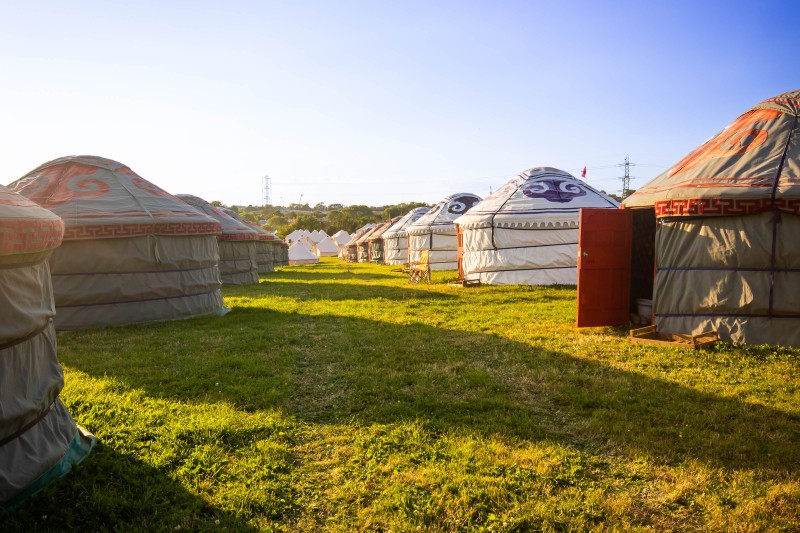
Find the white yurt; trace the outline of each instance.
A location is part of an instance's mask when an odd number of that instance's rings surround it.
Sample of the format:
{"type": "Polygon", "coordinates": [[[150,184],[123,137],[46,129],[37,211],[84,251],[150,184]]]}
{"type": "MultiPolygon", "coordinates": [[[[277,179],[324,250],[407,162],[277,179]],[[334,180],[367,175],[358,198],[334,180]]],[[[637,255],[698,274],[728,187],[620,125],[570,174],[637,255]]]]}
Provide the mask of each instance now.
{"type": "Polygon", "coordinates": [[[221,282],[225,284],[241,285],[259,283],[257,259],[257,243],[260,235],[253,229],[231,217],[205,200],[194,195],[178,194],[178,198],[199,212],[215,219],[222,227],[221,233],[218,237],[219,253],[219,271],[221,282]]]}
{"type": "Polygon", "coordinates": [[[406,229],[431,209],[427,207],[418,207],[410,211],[396,222],[383,233],[382,237],[384,241],[384,263],[392,265],[405,264],[408,260],[408,237],[406,229]]]}
{"type": "Polygon", "coordinates": [[[315,263],[319,263],[319,258],[300,242],[296,242],[290,246],[288,251],[289,261],[289,265],[299,265],[315,263]]]}
{"type": "Polygon", "coordinates": [[[322,241],[315,246],[315,253],[320,257],[326,256],[330,257],[338,255],[339,249],[338,245],[329,237],[325,237],[322,241]]]}
{"type": "Polygon", "coordinates": [[[800,347],[800,168],[800,91],[793,91],[770,98],[747,110],[730,124],[669,169],[641,187],[623,202],[623,207],[650,211],[658,223],[655,230],[655,276],[652,300],[655,323],[660,331],[695,334],[712,329],[727,341],[755,344],[770,344],[800,347]]]}
{"type": "Polygon", "coordinates": [[[409,262],[419,261],[421,251],[429,250],[429,263],[431,270],[457,270],[457,232],[453,221],[468,211],[477,203],[481,201],[481,197],[468,193],[458,193],[447,197],[435,205],[415,222],[407,227],[409,258],[409,262]]]}
{"type": "Polygon", "coordinates": [[[62,242],[64,224],[58,216],[0,185],[0,515],[18,505],[67,473],[88,455],[97,440],[77,426],[58,396],[64,385],[62,368],[57,359],[56,335],[53,320],[55,308],[47,258],[62,242]]]}
{"type": "Polygon", "coordinates": [[[69,156],[45,163],[13,183],[8,187],[60,216],[65,222],[64,242],[49,259],[57,313],[55,319],[56,329],[62,329],[127,324],[226,312],[220,293],[217,235],[222,231],[217,221],[193,210],[175,197],[139,176],[123,163],[95,156],[69,156]]]}
{"type": "Polygon", "coordinates": [[[617,209],[620,205],[617,201],[564,171],[548,167],[537,167],[523,172],[454,221],[461,233],[460,274],[466,280],[478,280],[487,284],[512,284],[531,285],[576,284],[579,216],[581,208],[598,208],[617,209]]]}

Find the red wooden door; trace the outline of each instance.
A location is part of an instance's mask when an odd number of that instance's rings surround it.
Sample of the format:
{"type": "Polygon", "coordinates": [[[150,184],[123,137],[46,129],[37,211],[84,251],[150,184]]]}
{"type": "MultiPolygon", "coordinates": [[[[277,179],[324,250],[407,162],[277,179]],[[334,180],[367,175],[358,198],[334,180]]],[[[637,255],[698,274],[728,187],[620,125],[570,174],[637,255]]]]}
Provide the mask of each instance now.
{"type": "Polygon", "coordinates": [[[577,327],[587,327],[617,325],[629,322],[632,230],[632,218],[630,209],[581,209],[579,221],[577,327]]]}

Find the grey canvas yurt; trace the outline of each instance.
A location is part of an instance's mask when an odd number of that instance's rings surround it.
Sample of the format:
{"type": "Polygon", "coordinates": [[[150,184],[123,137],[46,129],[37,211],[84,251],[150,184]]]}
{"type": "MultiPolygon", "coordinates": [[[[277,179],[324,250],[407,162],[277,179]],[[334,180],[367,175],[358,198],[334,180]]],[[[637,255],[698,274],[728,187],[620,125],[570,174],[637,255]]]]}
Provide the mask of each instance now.
{"type": "Polygon", "coordinates": [[[65,222],[64,242],[49,258],[57,312],[55,322],[57,329],[114,325],[170,319],[225,312],[220,292],[217,237],[221,229],[218,222],[193,210],[175,197],[139,176],[123,163],[95,156],[70,156],[45,163],[8,187],[60,216],[65,222]]]}
{"type": "Polygon", "coordinates": [[[577,284],[578,233],[580,208],[616,209],[620,206],[617,201],[564,171],[548,167],[527,169],[454,221],[461,235],[459,272],[463,279],[478,280],[487,284],[519,284],[532,285],[577,284]]]}
{"type": "Polygon", "coordinates": [[[370,235],[367,240],[368,244],[368,252],[369,262],[381,264],[384,263],[384,243],[383,236],[386,231],[398,221],[402,217],[395,217],[388,221],[370,235]]]}
{"type": "Polygon", "coordinates": [[[410,211],[391,226],[383,233],[382,238],[384,242],[383,247],[384,263],[392,265],[398,265],[407,263],[408,259],[408,237],[406,229],[431,209],[427,207],[418,207],[410,211]]]}
{"type": "Polygon", "coordinates": [[[622,203],[624,207],[634,210],[651,210],[658,221],[655,231],[655,276],[652,300],[654,320],[659,330],[680,333],[697,333],[715,328],[723,339],[736,342],[800,347],[800,192],[800,91],[793,91],[766,100],[746,111],[729,125],[669,169],[640,188],[622,203]]]}
{"type": "Polygon", "coordinates": [[[223,284],[241,285],[258,283],[257,246],[259,235],[255,230],[229,216],[219,209],[203,199],[196,196],[185,194],[178,194],[178,198],[199,212],[216,220],[221,226],[221,232],[218,236],[219,248],[219,271],[220,279],[223,284]]]}
{"type": "Polygon", "coordinates": [[[481,201],[481,197],[468,193],[459,193],[447,197],[435,205],[425,214],[407,228],[409,257],[409,262],[419,261],[421,251],[428,251],[429,266],[431,270],[454,270],[458,268],[457,259],[457,231],[453,221],[468,211],[477,203],[481,201]]]}
{"type": "Polygon", "coordinates": [[[58,396],[64,385],[62,369],[57,359],[56,335],[52,319],[55,313],[53,295],[47,258],[62,242],[64,224],[58,216],[0,185],[0,511],[14,507],[52,482],[63,476],[84,459],[94,445],[95,439],[76,425],[58,396]]]}
{"type": "Polygon", "coordinates": [[[256,258],[257,270],[259,274],[274,272],[276,260],[274,251],[278,249],[273,246],[272,242],[275,238],[272,234],[258,225],[244,218],[234,211],[223,207],[222,211],[229,216],[246,225],[258,233],[258,239],[256,243],[256,258]]]}

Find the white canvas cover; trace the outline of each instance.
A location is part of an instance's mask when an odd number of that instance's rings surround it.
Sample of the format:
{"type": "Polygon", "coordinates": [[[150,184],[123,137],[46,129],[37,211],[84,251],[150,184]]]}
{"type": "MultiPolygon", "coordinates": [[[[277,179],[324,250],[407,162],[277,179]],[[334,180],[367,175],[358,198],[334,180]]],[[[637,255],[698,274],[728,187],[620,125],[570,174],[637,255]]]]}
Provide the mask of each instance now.
{"type": "Polygon", "coordinates": [[[289,259],[289,265],[300,265],[320,262],[318,261],[320,259],[298,241],[290,246],[288,251],[289,259]]]}
{"type": "Polygon", "coordinates": [[[57,312],[55,319],[56,329],[62,329],[125,324],[226,312],[219,290],[218,251],[216,236],[221,230],[218,222],[193,210],[175,197],[139,176],[128,167],[113,160],[92,156],[69,156],[45,163],[8,186],[58,215],[65,221],[64,243],[49,258],[57,312]]]}
{"type": "Polygon", "coordinates": [[[382,236],[384,243],[384,263],[393,265],[405,264],[408,260],[408,237],[406,232],[406,228],[415,222],[431,209],[427,207],[419,207],[411,210],[386,230],[382,236]]]}
{"type": "Polygon", "coordinates": [[[429,260],[431,270],[446,270],[457,269],[457,235],[454,220],[465,213],[481,200],[479,196],[469,193],[458,193],[447,197],[435,205],[425,214],[407,228],[408,239],[409,261],[413,262],[419,260],[419,252],[423,250],[429,250],[429,260]]]}
{"type": "Polygon", "coordinates": [[[351,239],[351,235],[346,231],[344,230],[340,230],[330,237],[336,242],[338,246],[342,246],[346,244],[351,239]]]}
{"type": "Polygon", "coordinates": [[[384,243],[383,236],[387,230],[393,226],[401,217],[394,217],[385,223],[376,231],[371,234],[367,239],[368,245],[368,250],[369,262],[377,263],[381,264],[384,263],[384,243]]]}
{"type": "Polygon", "coordinates": [[[290,233],[286,236],[286,240],[288,243],[292,243],[296,241],[302,236],[303,236],[303,231],[299,229],[296,229],[290,233]]]}
{"type": "Polygon", "coordinates": [[[62,243],[64,224],[58,216],[0,185],[0,514],[16,506],[51,482],[63,476],[89,453],[97,440],[76,425],[58,396],[64,385],[62,369],[57,359],[56,336],[52,320],[55,310],[47,257],[62,243]]]}
{"type": "Polygon", "coordinates": [[[316,245],[316,252],[318,256],[336,256],[339,251],[339,246],[329,237],[324,237],[326,238],[316,245]]]}
{"type": "Polygon", "coordinates": [[[548,167],[539,167],[524,171],[454,221],[462,233],[462,266],[464,279],[478,279],[485,284],[523,284],[532,285],[577,284],[577,252],[579,213],[581,208],[619,208],[619,202],[564,171],[548,167]]]}
{"type": "Polygon", "coordinates": [[[742,114],[728,126],[662,174],[640,188],[622,203],[625,208],[653,207],[659,220],[656,231],[656,274],[653,299],[655,322],[659,330],[677,333],[696,333],[715,328],[724,340],[746,343],[800,346],[800,250],[796,238],[800,231],[800,91],[791,91],[766,100],[742,114]]]}
{"type": "Polygon", "coordinates": [[[324,237],[320,232],[319,230],[313,230],[309,235],[308,237],[309,241],[315,244],[322,241],[320,240],[324,239],[324,237]]]}
{"type": "Polygon", "coordinates": [[[217,236],[219,249],[219,275],[222,283],[238,285],[258,283],[257,247],[258,233],[253,229],[226,214],[220,209],[212,205],[205,200],[196,196],[187,194],[177,194],[178,198],[199,212],[208,216],[217,221],[221,226],[221,233],[217,236]]]}

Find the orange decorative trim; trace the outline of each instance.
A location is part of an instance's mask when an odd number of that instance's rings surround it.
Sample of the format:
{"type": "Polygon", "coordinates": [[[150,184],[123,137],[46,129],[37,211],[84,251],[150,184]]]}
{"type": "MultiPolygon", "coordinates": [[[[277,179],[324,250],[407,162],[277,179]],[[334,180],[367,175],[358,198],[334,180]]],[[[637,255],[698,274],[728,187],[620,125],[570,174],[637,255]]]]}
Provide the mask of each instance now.
{"type": "MultiPolygon", "coordinates": [[[[770,210],[773,206],[771,199],[767,198],[755,199],[732,199],[704,198],[702,199],[677,199],[655,202],[655,209],[656,217],[683,216],[711,216],[744,215],[754,214],[770,210]]],[[[800,199],[789,200],[785,199],[775,199],[775,208],[781,211],[800,214],[800,199]]]]}
{"type": "Polygon", "coordinates": [[[64,223],[61,219],[40,220],[6,219],[0,221],[0,254],[5,255],[38,252],[56,248],[61,244],[64,233],[64,223]]]}

